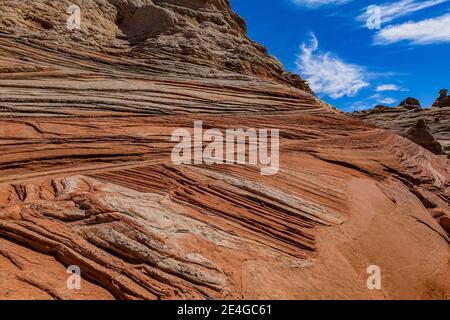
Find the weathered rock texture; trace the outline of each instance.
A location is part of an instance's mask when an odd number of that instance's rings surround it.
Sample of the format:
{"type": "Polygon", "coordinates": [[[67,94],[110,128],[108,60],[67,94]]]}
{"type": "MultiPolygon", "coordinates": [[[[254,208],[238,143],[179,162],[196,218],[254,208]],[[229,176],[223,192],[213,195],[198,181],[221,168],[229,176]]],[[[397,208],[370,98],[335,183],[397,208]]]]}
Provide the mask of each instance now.
{"type": "Polygon", "coordinates": [[[420,118],[415,125],[406,132],[406,137],[412,141],[423,147],[428,150],[437,155],[444,154],[442,147],[438,141],[437,141],[429,130],[424,120],[420,118]]]}
{"type": "Polygon", "coordinates": [[[441,89],[439,93],[439,96],[433,104],[432,108],[437,108],[450,107],[450,96],[448,96],[448,90],[446,89],[441,89]]]}
{"type": "Polygon", "coordinates": [[[316,99],[302,80],[285,72],[280,64],[245,36],[245,22],[232,12],[226,0],[72,1],[82,8],[82,30],[72,33],[65,29],[67,1],[1,1],[0,19],[0,299],[82,299],[265,298],[284,299],[337,298],[422,299],[450,297],[448,217],[450,193],[450,162],[395,134],[351,118],[316,99]],[[192,128],[195,120],[202,120],[205,128],[280,128],[280,172],[274,176],[261,176],[258,166],[232,165],[176,166],[171,161],[171,133],[178,128],[192,128]],[[367,266],[378,265],[382,271],[382,291],[367,290],[367,266]],[[68,290],[66,267],[79,265],[83,277],[81,290],[68,290]]]}
{"type": "MultiPolygon", "coordinates": [[[[355,112],[351,115],[371,124],[383,128],[391,130],[403,136],[407,137],[407,131],[414,127],[418,121],[423,120],[427,128],[447,153],[450,154],[450,106],[446,106],[411,110],[410,108],[400,107],[390,108],[392,107],[379,106],[373,109],[355,112]]],[[[432,147],[433,151],[437,149],[437,147],[432,147]]]]}
{"type": "Polygon", "coordinates": [[[408,97],[400,103],[399,107],[402,107],[410,110],[415,109],[419,109],[421,108],[421,104],[420,101],[414,98],[410,97],[408,97]]]}

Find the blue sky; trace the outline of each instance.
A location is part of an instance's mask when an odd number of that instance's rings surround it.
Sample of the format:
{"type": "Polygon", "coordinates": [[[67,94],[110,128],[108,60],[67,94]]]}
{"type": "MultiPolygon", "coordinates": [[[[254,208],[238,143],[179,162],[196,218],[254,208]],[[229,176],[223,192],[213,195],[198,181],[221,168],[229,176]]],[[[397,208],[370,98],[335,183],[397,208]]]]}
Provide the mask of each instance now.
{"type": "Polygon", "coordinates": [[[408,95],[418,98],[424,106],[431,106],[441,88],[450,88],[450,0],[396,0],[375,1],[355,0],[230,0],[234,10],[246,20],[250,38],[266,46],[269,52],[280,60],[288,71],[300,74],[304,78],[310,81],[314,90],[325,101],[345,111],[359,110],[379,104],[395,106],[408,95]]]}

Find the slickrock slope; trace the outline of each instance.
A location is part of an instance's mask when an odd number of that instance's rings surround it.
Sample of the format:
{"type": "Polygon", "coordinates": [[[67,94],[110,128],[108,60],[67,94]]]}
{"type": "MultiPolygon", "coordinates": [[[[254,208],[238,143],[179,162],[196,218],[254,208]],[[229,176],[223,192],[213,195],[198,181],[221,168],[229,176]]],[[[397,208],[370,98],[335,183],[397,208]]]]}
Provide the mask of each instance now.
{"type": "Polygon", "coordinates": [[[0,26],[0,299],[139,299],[244,298],[305,299],[318,298],[415,299],[450,298],[449,249],[450,161],[436,156],[404,138],[347,116],[315,98],[302,80],[285,72],[280,64],[245,36],[245,24],[230,8],[226,0],[72,1],[82,7],[82,30],[71,32],[65,28],[67,1],[7,1],[1,1],[0,26]],[[171,160],[171,133],[178,128],[192,129],[195,120],[203,120],[203,128],[278,128],[280,132],[280,169],[277,175],[263,176],[257,166],[235,165],[174,165],[171,160]],[[81,290],[68,290],[66,267],[79,265],[83,277],[81,290]],[[382,290],[367,289],[368,266],[379,265],[382,272],[382,290]]]}
{"type": "Polygon", "coordinates": [[[377,108],[352,113],[352,115],[370,124],[383,128],[391,130],[403,136],[407,136],[407,131],[413,127],[419,120],[423,120],[434,137],[450,155],[450,105],[438,108],[410,109],[399,107],[392,108],[381,106],[377,108]]]}

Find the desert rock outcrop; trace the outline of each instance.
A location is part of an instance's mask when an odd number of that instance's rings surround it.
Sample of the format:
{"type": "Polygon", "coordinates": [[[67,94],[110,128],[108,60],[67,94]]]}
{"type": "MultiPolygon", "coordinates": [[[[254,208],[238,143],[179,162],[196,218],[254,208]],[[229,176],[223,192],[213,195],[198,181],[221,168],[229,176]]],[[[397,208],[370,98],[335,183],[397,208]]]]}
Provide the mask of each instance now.
{"type": "Polygon", "coordinates": [[[450,107],[450,96],[448,96],[448,91],[447,89],[443,89],[439,91],[439,96],[433,104],[432,108],[439,108],[450,107]]]}
{"type": "Polygon", "coordinates": [[[164,299],[185,298],[287,299],[354,298],[379,299],[449,299],[450,292],[448,219],[450,215],[450,162],[393,133],[352,118],[317,99],[302,79],[285,71],[279,62],[246,36],[245,22],[232,11],[227,0],[129,0],[1,1],[0,29],[0,299],[164,299]],[[280,169],[277,175],[263,177],[257,165],[175,165],[171,160],[171,134],[177,129],[192,130],[195,120],[202,120],[205,129],[263,128],[280,130],[280,169]],[[67,7],[73,2],[82,9],[81,31],[66,29],[67,7]],[[382,290],[367,289],[367,266],[380,265],[384,277],[382,290]],[[66,285],[68,267],[76,265],[81,269],[82,289],[70,290],[66,285]]]}
{"type": "Polygon", "coordinates": [[[443,154],[442,146],[439,143],[434,137],[427,127],[425,122],[423,119],[419,119],[415,125],[406,132],[406,137],[421,146],[437,155],[443,154]]]}
{"type": "MultiPolygon", "coordinates": [[[[441,107],[425,108],[413,108],[378,106],[372,109],[365,110],[352,113],[352,116],[356,117],[370,124],[372,124],[382,128],[388,129],[401,135],[406,137],[407,131],[414,127],[419,120],[423,120],[425,123],[429,131],[447,153],[450,154],[450,106],[441,105],[441,107]]],[[[444,101],[442,98],[440,101],[444,101]]]]}
{"type": "Polygon", "coordinates": [[[418,109],[422,108],[421,107],[420,101],[415,98],[409,97],[408,97],[399,104],[399,107],[401,107],[405,108],[409,110],[418,109]]]}

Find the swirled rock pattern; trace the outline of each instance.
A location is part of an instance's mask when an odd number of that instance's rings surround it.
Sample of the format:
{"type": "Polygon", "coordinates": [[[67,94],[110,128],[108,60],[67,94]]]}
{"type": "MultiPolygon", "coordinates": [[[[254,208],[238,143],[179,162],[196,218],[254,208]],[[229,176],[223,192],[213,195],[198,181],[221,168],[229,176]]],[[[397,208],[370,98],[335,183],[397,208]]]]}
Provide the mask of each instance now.
{"type": "Polygon", "coordinates": [[[82,10],[81,30],[69,31],[65,26],[69,1],[1,1],[0,27],[0,299],[311,299],[315,298],[410,299],[450,298],[449,256],[450,162],[395,134],[351,118],[317,99],[301,79],[284,71],[281,65],[245,35],[245,22],[234,13],[226,0],[73,0],[82,10]],[[202,120],[204,128],[264,128],[280,130],[280,169],[277,175],[263,177],[257,165],[174,165],[171,160],[171,133],[178,128],[192,129],[195,120],[202,120]],[[383,279],[382,290],[367,289],[368,266],[380,265],[383,279]],[[75,265],[81,269],[81,289],[72,291],[67,285],[67,267],[75,265]]]}
{"type": "Polygon", "coordinates": [[[427,128],[433,136],[440,144],[445,151],[450,155],[450,106],[445,106],[438,108],[408,109],[404,107],[396,107],[394,108],[381,106],[376,108],[352,113],[352,116],[356,117],[367,123],[375,125],[379,127],[391,130],[407,138],[407,132],[412,128],[414,128],[418,121],[424,121],[427,128]]]}

